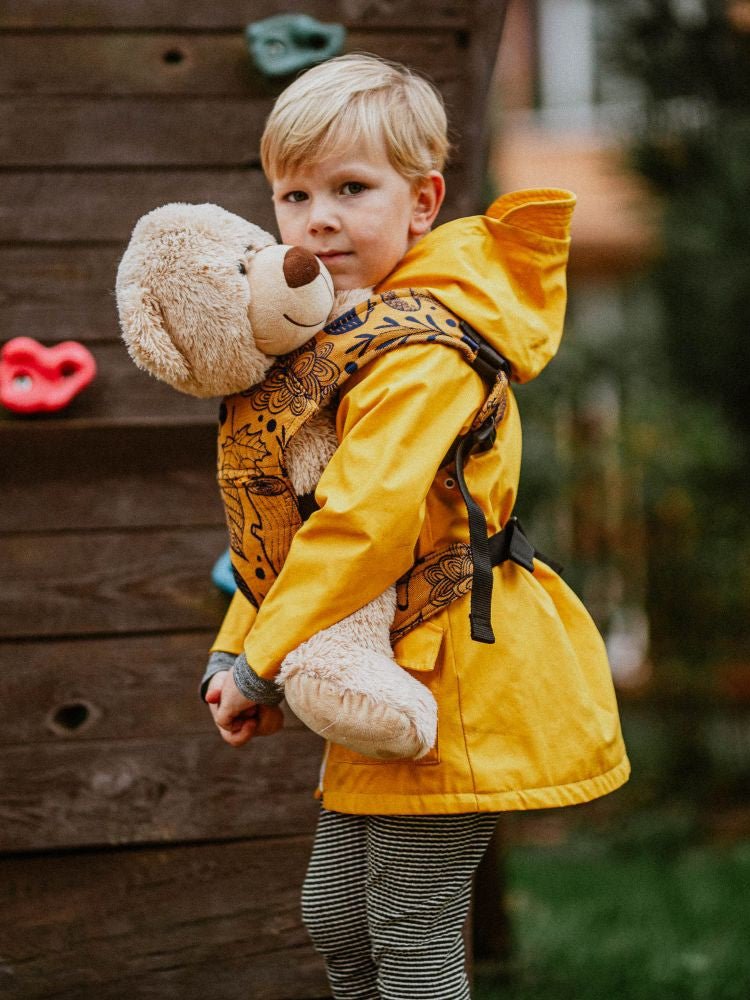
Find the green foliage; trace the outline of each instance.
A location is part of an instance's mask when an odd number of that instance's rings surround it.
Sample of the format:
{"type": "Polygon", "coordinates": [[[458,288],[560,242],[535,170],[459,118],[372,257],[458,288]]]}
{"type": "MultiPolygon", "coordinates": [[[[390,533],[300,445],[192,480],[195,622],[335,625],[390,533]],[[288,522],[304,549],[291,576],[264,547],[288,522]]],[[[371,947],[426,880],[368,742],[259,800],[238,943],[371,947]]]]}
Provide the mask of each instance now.
{"type": "Polygon", "coordinates": [[[750,33],[737,30],[730,17],[731,4],[714,0],[640,0],[631,4],[600,0],[599,12],[610,36],[610,60],[636,80],[643,102],[637,132],[631,142],[634,164],[653,186],[661,209],[660,254],[650,273],[602,293],[572,282],[569,316],[561,354],[536,382],[517,389],[525,430],[525,456],[518,508],[539,548],[559,557],[566,566],[566,578],[581,594],[605,633],[618,605],[645,606],[651,631],[650,654],[657,670],[678,678],[687,669],[750,664],[746,615],[750,602],[750,526],[746,514],[750,461],[750,33]],[[597,385],[610,388],[613,414],[597,399],[597,385]],[[608,419],[617,427],[606,434],[608,419]]]}
{"type": "Polygon", "coordinates": [[[750,436],[750,408],[747,404],[750,375],[750,216],[750,32],[738,29],[730,14],[735,5],[725,0],[649,0],[635,4],[605,4],[608,15],[619,24],[609,57],[641,83],[645,97],[642,126],[633,148],[633,163],[663,197],[662,258],[654,272],[663,304],[664,332],[674,381],[721,406],[747,441],[750,436]]]}
{"type": "Polygon", "coordinates": [[[595,1000],[616,996],[621,1000],[744,1000],[750,993],[750,911],[746,905],[745,888],[750,880],[750,843],[724,849],[691,848],[666,858],[659,854],[624,857],[615,852],[544,848],[514,848],[508,856],[509,907],[515,930],[517,958],[502,976],[480,978],[477,1000],[595,1000]]]}
{"type": "Polygon", "coordinates": [[[650,561],[649,599],[657,656],[668,657],[676,651],[694,661],[739,658],[746,654],[746,610],[750,593],[747,570],[750,542],[744,507],[750,460],[750,336],[750,206],[750,34],[737,29],[731,18],[731,4],[722,0],[682,3],[653,0],[633,6],[621,5],[611,13],[620,19],[617,62],[640,80],[646,93],[644,124],[633,151],[635,165],[662,195],[662,255],[653,272],[653,286],[660,304],[660,334],[673,393],[647,397],[638,415],[660,431],[658,446],[646,456],[647,512],[653,555],[650,561]]]}
{"type": "Polygon", "coordinates": [[[690,96],[698,98],[710,108],[736,109],[743,113],[747,111],[750,95],[750,40],[747,34],[738,30],[731,17],[732,0],[640,0],[624,4],[616,0],[599,0],[607,17],[618,24],[609,53],[610,59],[644,84],[650,98],[652,118],[657,111],[656,103],[690,96]]]}

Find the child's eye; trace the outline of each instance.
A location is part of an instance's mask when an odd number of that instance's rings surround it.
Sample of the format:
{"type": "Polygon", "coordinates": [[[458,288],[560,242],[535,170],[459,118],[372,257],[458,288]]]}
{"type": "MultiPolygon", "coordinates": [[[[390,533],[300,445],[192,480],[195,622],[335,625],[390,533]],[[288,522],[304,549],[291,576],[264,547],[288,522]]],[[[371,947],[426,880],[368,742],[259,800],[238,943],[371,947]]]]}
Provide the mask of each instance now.
{"type": "Polygon", "coordinates": [[[297,190],[288,192],[288,193],[284,195],[283,200],[294,203],[299,202],[306,200],[307,196],[305,192],[297,190]]]}
{"type": "Polygon", "coordinates": [[[362,183],[352,181],[344,184],[341,189],[342,193],[352,195],[358,194],[366,190],[366,185],[362,183]]]}

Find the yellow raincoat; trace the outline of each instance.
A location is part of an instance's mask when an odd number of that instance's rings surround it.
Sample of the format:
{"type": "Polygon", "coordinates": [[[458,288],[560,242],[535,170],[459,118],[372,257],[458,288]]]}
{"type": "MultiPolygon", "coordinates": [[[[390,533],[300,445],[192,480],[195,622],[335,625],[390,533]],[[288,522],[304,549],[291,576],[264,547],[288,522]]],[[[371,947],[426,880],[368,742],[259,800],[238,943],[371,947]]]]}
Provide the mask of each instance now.
{"type": "MultiPolygon", "coordinates": [[[[604,644],[582,604],[562,580],[539,560],[533,574],[509,561],[495,567],[492,612],[495,645],[470,640],[467,594],[401,639],[393,649],[397,661],[430,687],[438,702],[438,736],[435,748],[420,761],[386,762],[366,758],[335,744],[327,745],[321,787],[324,807],[345,813],[426,814],[538,808],[581,803],[614,790],[626,781],[629,771],[604,644]]],[[[336,415],[339,446],[315,490],[320,509],[297,531],[284,566],[258,612],[237,592],[212,649],[244,654],[258,675],[272,679],[286,654],[314,633],[352,613],[392,584],[419,557],[469,536],[466,508],[450,470],[438,470],[456,435],[467,431],[488,390],[480,377],[452,347],[434,344],[406,346],[376,359],[348,380],[336,415]]],[[[437,299],[476,328],[512,365],[514,381],[534,378],[557,350],[563,326],[569,225],[575,199],[569,192],[546,189],[516,192],[499,198],[485,214],[448,223],[419,240],[376,291],[428,286],[437,299]]],[[[521,427],[512,392],[492,450],[471,456],[465,470],[469,490],[485,512],[490,533],[500,530],[513,512],[521,461],[521,427]]]]}

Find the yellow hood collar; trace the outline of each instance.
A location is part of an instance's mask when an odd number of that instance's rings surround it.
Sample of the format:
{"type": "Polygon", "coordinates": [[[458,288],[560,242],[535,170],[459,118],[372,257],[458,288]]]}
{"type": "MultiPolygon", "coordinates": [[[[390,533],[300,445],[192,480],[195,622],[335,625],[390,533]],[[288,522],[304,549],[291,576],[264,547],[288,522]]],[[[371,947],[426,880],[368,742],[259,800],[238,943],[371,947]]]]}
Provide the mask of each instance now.
{"type": "Polygon", "coordinates": [[[566,300],[565,270],[568,256],[570,222],[576,199],[568,190],[547,188],[518,191],[501,196],[488,209],[486,214],[459,219],[440,226],[415,244],[391,273],[376,287],[377,292],[409,287],[428,287],[439,301],[470,324],[511,363],[515,381],[524,382],[536,376],[557,352],[562,333],[566,300]]]}

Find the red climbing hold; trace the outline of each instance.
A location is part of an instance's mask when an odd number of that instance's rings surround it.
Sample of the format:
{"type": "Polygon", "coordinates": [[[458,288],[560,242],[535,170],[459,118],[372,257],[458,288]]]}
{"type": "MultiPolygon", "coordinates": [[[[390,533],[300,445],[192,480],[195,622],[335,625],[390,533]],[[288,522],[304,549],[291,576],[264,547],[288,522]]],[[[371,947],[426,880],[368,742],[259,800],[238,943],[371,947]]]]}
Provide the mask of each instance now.
{"type": "Polygon", "coordinates": [[[66,341],[49,348],[28,337],[17,337],[7,342],[0,352],[0,404],[10,410],[20,413],[50,412],[62,409],[69,404],[74,397],[92,381],[96,373],[96,363],[90,351],[77,341],[66,341]]]}

